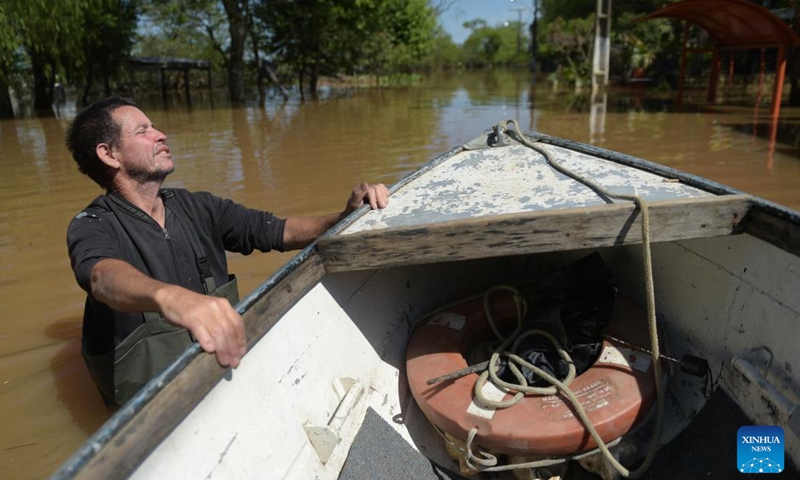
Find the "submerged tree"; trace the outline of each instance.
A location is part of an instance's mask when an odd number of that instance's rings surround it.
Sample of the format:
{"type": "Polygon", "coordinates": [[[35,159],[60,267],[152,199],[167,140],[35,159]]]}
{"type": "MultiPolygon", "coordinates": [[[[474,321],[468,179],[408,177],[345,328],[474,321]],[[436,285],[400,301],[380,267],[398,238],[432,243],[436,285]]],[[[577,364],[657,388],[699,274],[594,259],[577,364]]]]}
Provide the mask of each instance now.
{"type": "Polygon", "coordinates": [[[541,32],[543,40],[541,50],[542,55],[551,59],[557,66],[557,74],[566,80],[572,82],[579,82],[589,77],[589,72],[591,67],[595,25],[594,13],[585,18],[577,18],[569,19],[557,18],[551,22],[545,24],[541,32]]]}
{"type": "Polygon", "coordinates": [[[83,0],[67,0],[56,2],[51,2],[44,0],[7,0],[5,4],[13,20],[14,31],[30,63],[34,89],[34,108],[41,114],[52,114],[54,86],[59,75],[70,78],[80,77],[79,68],[83,56],[81,41],[84,32],[82,26],[82,14],[86,5],[83,0]]]}
{"type": "Polygon", "coordinates": [[[240,98],[240,92],[231,92],[230,89],[241,85],[237,82],[230,82],[232,68],[242,68],[239,63],[230,61],[230,40],[227,16],[222,3],[199,0],[144,0],[143,9],[143,16],[146,26],[135,49],[139,55],[177,57],[199,60],[210,60],[214,65],[224,68],[232,97],[240,98]]]}
{"type": "Polygon", "coordinates": [[[108,86],[111,76],[119,72],[132,45],[137,16],[135,0],[63,0],[56,2],[45,0],[4,0],[0,7],[0,114],[8,116],[10,111],[9,85],[13,76],[28,77],[31,81],[25,80],[19,83],[33,83],[34,107],[39,114],[53,115],[52,106],[57,87],[65,84],[78,85],[84,82],[90,82],[97,76],[108,86]]]}
{"type": "Polygon", "coordinates": [[[297,81],[302,90],[306,88],[315,95],[320,77],[363,72],[379,75],[388,71],[401,71],[408,68],[411,62],[422,58],[430,47],[436,26],[434,13],[428,6],[426,0],[299,0],[291,2],[263,0],[255,4],[254,13],[259,23],[267,53],[281,63],[297,81]]]}
{"type": "Polygon", "coordinates": [[[520,47],[529,43],[528,36],[522,33],[522,24],[516,21],[493,27],[487,25],[481,18],[464,23],[464,27],[473,30],[462,46],[462,57],[467,66],[476,67],[521,65],[526,63],[528,56],[527,50],[520,47]]]}
{"type": "Polygon", "coordinates": [[[10,78],[13,69],[16,62],[20,45],[14,32],[11,15],[10,16],[6,5],[0,3],[0,118],[13,118],[14,114],[9,90],[10,86],[10,78]]]}
{"type": "Polygon", "coordinates": [[[123,74],[133,46],[138,17],[138,6],[136,0],[86,0],[86,6],[83,10],[83,19],[84,31],[81,37],[83,53],[83,79],[84,87],[81,99],[84,104],[88,102],[88,98],[95,80],[102,82],[104,95],[108,96],[112,94],[111,80],[116,76],[123,74]]]}
{"type": "MultiPolygon", "coordinates": [[[[253,3],[249,0],[225,0],[210,2],[203,0],[147,0],[145,12],[153,27],[153,32],[146,35],[143,43],[138,49],[143,53],[148,54],[180,51],[182,56],[195,59],[209,59],[209,55],[213,52],[217,64],[221,64],[226,73],[229,95],[232,105],[240,105],[244,103],[246,95],[247,61],[248,40],[253,57],[258,57],[258,45],[254,45],[253,3]],[[171,41],[169,47],[160,43],[159,39],[165,36],[171,41]],[[191,49],[185,48],[187,43],[198,47],[191,49]]],[[[253,64],[259,63],[253,58],[253,64]]]]}

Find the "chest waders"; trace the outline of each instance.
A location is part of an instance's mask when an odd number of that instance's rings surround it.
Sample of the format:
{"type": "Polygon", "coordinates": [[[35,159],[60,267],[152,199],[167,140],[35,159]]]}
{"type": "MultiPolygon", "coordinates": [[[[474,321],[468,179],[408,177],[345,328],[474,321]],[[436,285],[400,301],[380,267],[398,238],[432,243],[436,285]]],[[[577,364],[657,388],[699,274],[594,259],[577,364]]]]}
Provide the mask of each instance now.
{"type": "MultiPolygon", "coordinates": [[[[164,369],[194,341],[189,331],[167,321],[159,312],[143,312],[143,323],[116,345],[113,351],[99,355],[89,355],[84,349],[83,356],[88,368],[106,403],[123,404],[135,394],[150,380],[164,369]]],[[[205,294],[227,299],[233,307],[239,300],[237,281],[235,275],[229,275],[227,283],[217,287],[208,260],[193,224],[177,201],[169,202],[173,195],[165,189],[164,197],[165,205],[174,213],[174,217],[183,228],[194,254],[195,263],[205,294]]],[[[134,266],[145,274],[149,274],[141,254],[129,234],[124,222],[120,221],[121,215],[131,214],[149,222],[154,221],[138,209],[110,193],[108,204],[118,223],[125,232],[124,238],[134,266]]]]}

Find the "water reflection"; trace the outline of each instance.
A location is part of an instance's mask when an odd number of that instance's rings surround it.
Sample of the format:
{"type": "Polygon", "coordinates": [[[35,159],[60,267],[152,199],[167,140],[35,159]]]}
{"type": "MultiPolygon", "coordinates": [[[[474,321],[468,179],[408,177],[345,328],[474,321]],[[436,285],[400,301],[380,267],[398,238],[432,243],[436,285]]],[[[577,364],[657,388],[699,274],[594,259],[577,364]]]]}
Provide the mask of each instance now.
{"type": "MultiPolygon", "coordinates": [[[[235,109],[212,107],[201,94],[194,98],[192,110],[173,103],[168,111],[159,110],[160,96],[139,99],[150,119],[168,135],[177,168],[168,185],[208,191],[282,215],[305,215],[340,210],[355,181],[378,181],[391,184],[435,156],[509,118],[516,118],[522,127],[601,146],[683,169],[796,208],[800,207],[800,109],[783,108],[781,121],[773,125],[762,111],[740,106],[707,108],[702,101],[692,103],[689,91],[682,110],[676,108],[670,92],[613,89],[592,99],[589,92],[558,91],[544,79],[533,85],[525,73],[491,71],[429,78],[414,88],[323,90],[321,102],[282,101],[279,96],[264,106],[235,109]]],[[[64,236],[68,221],[100,192],[88,179],[80,175],[62,144],[68,119],[74,116],[74,102],[59,108],[60,118],[29,118],[0,122],[0,273],[0,421],[4,426],[0,441],[0,463],[7,478],[41,478],[53,471],[109,414],[95,392],[80,359],[80,324],[84,295],[75,284],[67,259],[64,236]]],[[[231,269],[239,275],[242,293],[250,291],[291,256],[274,253],[229,257],[231,269]]]]}

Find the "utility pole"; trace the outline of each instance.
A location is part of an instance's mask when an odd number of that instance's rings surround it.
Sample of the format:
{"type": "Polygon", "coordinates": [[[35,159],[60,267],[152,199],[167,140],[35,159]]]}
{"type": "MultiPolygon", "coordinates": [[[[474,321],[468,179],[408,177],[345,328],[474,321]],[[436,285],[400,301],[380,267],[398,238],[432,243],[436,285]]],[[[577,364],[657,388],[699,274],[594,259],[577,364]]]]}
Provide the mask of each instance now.
{"type": "MultiPolygon", "coordinates": [[[[539,0],[533,0],[533,5],[532,9],[533,13],[533,19],[530,26],[531,42],[530,48],[531,54],[530,72],[536,73],[538,48],[537,35],[537,23],[539,7],[539,0]]],[[[518,37],[518,54],[521,49],[521,43],[519,35],[518,37]]],[[[519,12],[520,9],[513,9],[519,12]]],[[[520,28],[521,26],[521,16],[520,18],[520,28]]],[[[515,0],[509,0],[512,2],[515,0]]]]}
{"type": "Polygon", "coordinates": [[[594,93],[607,86],[609,79],[610,39],[611,17],[611,8],[612,0],[597,0],[596,21],[592,75],[592,88],[594,93]]]}
{"type": "Polygon", "coordinates": [[[592,76],[592,88],[590,114],[590,140],[592,144],[605,142],[604,138],[607,103],[607,93],[606,88],[608,84],[609,78],[610,36],[611,8],[612,0],[597,0],[596,22],[592,76]]]}
{"type": "Polygon", "coordinates": [[[538,41],[537,40],[537,23],[539,7],[539,0],[533,0],[533,20],[530,27],[531,39],[531,61],[530,68],[531,72],[535,74],[537,69],[538,41]]]}
{"type": "Polygon", "coordinates": [[[517,53],[518,55],[521,51],[521,33],[522,23],[521,18],[522,12],[526,9],[520,8],[514,8],[511,10],[513,10],[517,11],[518,15],[517,36],[517,53]]]}

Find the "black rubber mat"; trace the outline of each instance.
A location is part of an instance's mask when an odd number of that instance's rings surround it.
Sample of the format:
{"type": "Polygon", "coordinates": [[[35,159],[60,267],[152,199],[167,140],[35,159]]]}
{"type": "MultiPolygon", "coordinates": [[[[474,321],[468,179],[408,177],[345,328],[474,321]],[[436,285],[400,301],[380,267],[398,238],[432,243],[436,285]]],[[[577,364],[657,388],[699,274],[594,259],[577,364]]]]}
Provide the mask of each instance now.
{"type": "Polygon", "coordinates": [[[340,480],[433,479],[466,480],[465,478],[444,468],[428,459],[412,447],[389,425],[374,411],[374,410],[369,407],[362,425],[354,441],[339,478],[340,480]]]}

